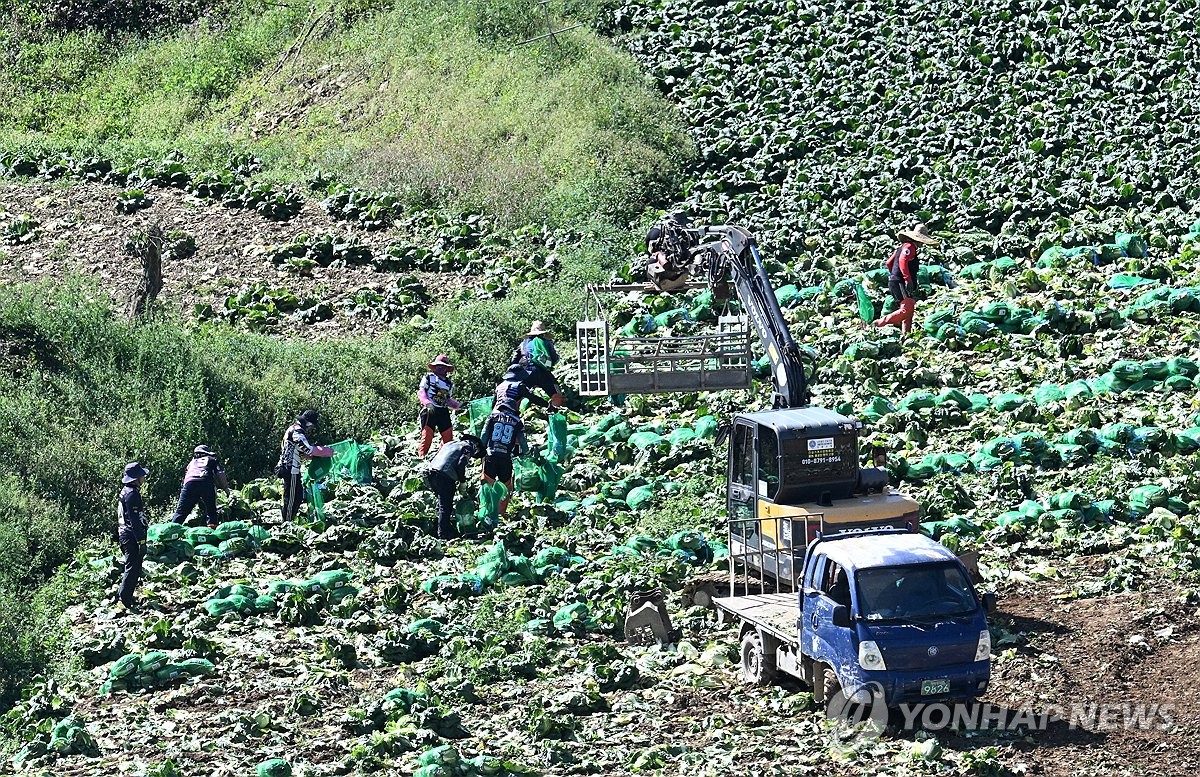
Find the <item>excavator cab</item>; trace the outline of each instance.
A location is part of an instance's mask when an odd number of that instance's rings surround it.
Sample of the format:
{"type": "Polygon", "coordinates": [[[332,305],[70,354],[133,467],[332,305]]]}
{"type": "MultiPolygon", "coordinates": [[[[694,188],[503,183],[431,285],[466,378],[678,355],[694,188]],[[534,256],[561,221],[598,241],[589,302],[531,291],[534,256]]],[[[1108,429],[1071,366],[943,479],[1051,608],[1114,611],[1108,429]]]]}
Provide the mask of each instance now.
{"type": "Polygon", "coordinates": [[[819,535],[883,527],[916,528],[919,521],[919,503],[886,487],[886,474],[874,467],[860,468],[858,441],[861,421],[825,409],[810,407],[766,411],[736,415],[730,428],[727,497],[731,555],[748,567],[771,573],[778,580],[790,580],[793,557],[797,573],[806,545],[819,535]],[[765,558],[779,566],[776,570],[760,569],[765,558]]]}

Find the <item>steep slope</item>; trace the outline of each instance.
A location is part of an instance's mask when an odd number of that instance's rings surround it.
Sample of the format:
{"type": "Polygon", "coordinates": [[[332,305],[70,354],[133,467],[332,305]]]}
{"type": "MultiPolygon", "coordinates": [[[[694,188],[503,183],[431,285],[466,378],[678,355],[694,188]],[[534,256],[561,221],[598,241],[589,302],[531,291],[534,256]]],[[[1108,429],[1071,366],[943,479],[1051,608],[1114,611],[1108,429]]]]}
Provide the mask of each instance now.
{"type": "MultiPolygon", "coordinates": [[[[265,160],[267,179],[304,182],[317,172],[338,175],[362,187],[391,190],[410,207],[484,208],[518,225],[529,220],[591,221],[598,215],[636,216],[641,202],[671,180],[691,148],[675,115],[651,92],[634,63],[584,28],[565,34],[550,54],[544,46],[517,46],[522,39],[544,32],[544,22],[521,3],[498,2],[484,6],[452,0],[418,0],[396,4],[322,2],[311,6],[251,1],[224,4],[192,24],[164,35],[106,37],[103,30],[12,32],[2,41],[12,66],[0,72],[0,91],[13,96],[0,109],[5,150],[40,148],[101,155],[122,162],[183,151],[193,171],[223,168],[231,154],[253,153],[265,160]]],[[[580,2],[570,12],[586,21],[595,14],[589,3],[580,2]]]]}

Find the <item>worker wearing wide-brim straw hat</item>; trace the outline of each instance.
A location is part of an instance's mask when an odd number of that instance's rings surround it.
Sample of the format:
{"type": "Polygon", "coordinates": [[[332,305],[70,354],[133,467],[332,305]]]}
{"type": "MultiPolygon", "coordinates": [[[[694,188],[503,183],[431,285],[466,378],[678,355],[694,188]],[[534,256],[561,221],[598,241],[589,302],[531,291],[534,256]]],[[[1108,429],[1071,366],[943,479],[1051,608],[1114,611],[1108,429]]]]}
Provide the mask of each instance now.
{"type": "Polygon", "coordinates": [[[439,354],[428,364],[429,372],[422,378],[417,391],[417,397],[421,407],[419,418],[422,438],[418,448],[418,455],[425,456],[431,448],[435,431],[439,433],[442,444],[449,443],[453,438],[453,422],[450,411],[460,409],[461,403],[452,398],[453,384],[450,374],[454,369],[454,365],[447,355],[439,354]]]}
{"type": "Polygon", "coordinates": [[[527,334],[514,350],[508,374],[504,380],[517,381],[530,387],[544,390],[551,398],[551,405],[560,406],[563,401],[561,390],[552,372],[560,359],[550,330],[543,321],[533,321],[527,334]]]}
{"type": "Polygon", "coordinates": [[[931,234],[927,226],[922,223],[910,229],[901,230],[898,234],[901,244],[891,255],[885,264],[889,274],[889,289],[899,307],[893,312],[873,322],[876,327],[899,325],[904,334],[911,332],[915,311],[919,266],[918,247],[936,245],[940,242],[931,234]]]}

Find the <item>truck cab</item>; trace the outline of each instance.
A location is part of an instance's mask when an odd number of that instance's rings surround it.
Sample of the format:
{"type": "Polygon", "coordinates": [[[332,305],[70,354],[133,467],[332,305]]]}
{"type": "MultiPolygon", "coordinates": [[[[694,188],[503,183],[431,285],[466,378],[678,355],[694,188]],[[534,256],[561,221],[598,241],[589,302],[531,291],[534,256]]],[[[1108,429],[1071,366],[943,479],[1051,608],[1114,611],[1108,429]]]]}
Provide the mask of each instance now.
{"type": "Polygon", "coordinates": [[[963,564],[945,547],[918,532],[888,528],[819,536],[806,548],[797,592],[753,594],[716,598],[713,603],[724,616],[739,618],[743,677],[754,684],[767,684],[780,671],[793,675],[812,687],[817,701],[827,703],[840,693],[854,701],[870,702],[872,693],[880,693],[889,707],[910,703],[966,701],[986,692],[990,678],[990,638],[985,615],[995,606],[992,594],[978,595],[963,564]]]}
{"type": "Polygon", "coordinates": [[[994,604],[991,596],[978,596],[963,565],[948,549],[926,536],[912,532],[889,531],[821,537],[808,547],[798,603],[800,650],[823,699],[836,689],[858,689],[875,682],[890,707],[905,703],[969,700],[986,692],[990,677],[990,638],[985,614],[994,604]]]}

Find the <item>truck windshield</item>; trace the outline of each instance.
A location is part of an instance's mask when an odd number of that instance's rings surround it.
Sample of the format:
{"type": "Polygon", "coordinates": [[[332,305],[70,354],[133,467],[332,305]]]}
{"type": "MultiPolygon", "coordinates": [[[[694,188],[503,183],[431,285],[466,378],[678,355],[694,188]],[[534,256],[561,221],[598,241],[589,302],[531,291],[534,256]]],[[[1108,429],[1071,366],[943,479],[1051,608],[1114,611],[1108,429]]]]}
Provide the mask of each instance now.
{"type": "Polygon", "coordinates": [[[863,569],[856,573],[858,601],[861,616],[867,620],[927,621],[971,615],[977,611],[978,603],[969,582],[959,567],[953,563],[945,563],[863,569]]]}

